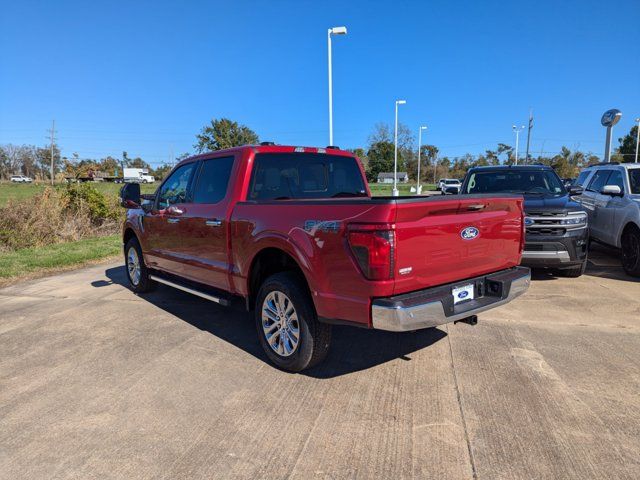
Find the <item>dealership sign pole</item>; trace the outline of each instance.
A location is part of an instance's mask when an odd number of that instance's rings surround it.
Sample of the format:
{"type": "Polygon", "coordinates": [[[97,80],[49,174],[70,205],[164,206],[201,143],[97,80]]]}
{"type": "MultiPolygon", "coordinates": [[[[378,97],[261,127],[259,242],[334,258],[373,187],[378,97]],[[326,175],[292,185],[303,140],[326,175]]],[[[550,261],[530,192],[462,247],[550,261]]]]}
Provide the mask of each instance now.
{"type": "Polygon", "coordinates": [[[617,109],[610,109],[604,113],[601,119],[601,124],[607,128],[606,137],[605,151],[604,162],[607,163],[610,161],[610,156],[612,133],[612,128],[620,119],[622,115],[621,111],[617,109]]]}

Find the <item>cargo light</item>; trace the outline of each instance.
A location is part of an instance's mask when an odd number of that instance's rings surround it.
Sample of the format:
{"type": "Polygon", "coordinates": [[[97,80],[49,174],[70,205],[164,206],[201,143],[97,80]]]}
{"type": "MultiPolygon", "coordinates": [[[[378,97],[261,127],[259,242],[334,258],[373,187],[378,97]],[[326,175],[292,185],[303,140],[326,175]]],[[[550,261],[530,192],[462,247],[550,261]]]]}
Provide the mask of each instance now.
{"type": "Polygon", "coordinates": [[[386,224],[350,224],[348,227],[348,242],[355,260],[362,274],[369,280],[389,280],[394,278],[395,256],[395,232],[394,225],[386,224]]]}

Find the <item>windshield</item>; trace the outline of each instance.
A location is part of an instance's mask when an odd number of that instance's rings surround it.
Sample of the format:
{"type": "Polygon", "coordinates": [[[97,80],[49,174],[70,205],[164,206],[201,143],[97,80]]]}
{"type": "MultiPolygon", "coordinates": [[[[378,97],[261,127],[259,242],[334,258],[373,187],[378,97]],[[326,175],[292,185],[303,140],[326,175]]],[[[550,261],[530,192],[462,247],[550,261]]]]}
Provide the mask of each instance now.
{"type": "Polygon", "coordinates": [[[460,183],[459,180],[447,180],[446,179],[445,184],[458,184],[460,183]]]}
{"type": "Polygon", "coordinates": [[[513,170],[511,171],[501,170],[497,171],[475,172],[471,174],[465,188],[465,193],[507,193],[540,194],[562,195],[566,194],[566,190],[557,176],[554,172],[547,170],[513,170]]]}
{"type": "Polygon", "coordinates": [[[640,194],[640,168],[629,168],[628,171],[630,188],[631,194],[640,194]]]}
{"type": "Polygon", "coordinates": [[[255,156],[249,199],[254,200],[320,199],[325,198],[356,197],[368,196],[362,174],[356,159],[352,157],[311,153],[262,153],[255,156]]]}

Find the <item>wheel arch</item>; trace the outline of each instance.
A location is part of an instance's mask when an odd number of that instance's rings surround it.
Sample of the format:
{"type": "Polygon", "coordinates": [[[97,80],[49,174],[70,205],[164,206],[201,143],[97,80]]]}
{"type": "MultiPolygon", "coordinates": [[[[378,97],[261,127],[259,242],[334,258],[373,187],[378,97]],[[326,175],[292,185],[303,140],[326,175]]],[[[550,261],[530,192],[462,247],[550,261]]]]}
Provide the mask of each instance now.
{"type": "Polygon", "coordinates": [[[252,310],[255,304],[256,298],[261,285],[268,277],[274,274],[284,272],[292,272],[299,276],[303,283],[303,287],[313,299],[309,283],[303,269],[293,255],[278,247],[270,246],[257,251],[251,262],[247,279],[247,291],[246,302],[247,310],[252,310]]]}

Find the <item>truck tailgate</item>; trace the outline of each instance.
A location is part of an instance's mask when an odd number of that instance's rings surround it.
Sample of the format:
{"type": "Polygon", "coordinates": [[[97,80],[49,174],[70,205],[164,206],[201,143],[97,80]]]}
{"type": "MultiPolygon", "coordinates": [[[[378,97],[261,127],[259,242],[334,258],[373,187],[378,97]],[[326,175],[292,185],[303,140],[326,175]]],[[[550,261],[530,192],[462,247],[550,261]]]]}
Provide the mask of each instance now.
{"type": "Polygon", "coordinates": [[[453,282],[519,265],[523,241],[523,198],[515,196],[457,196],[440,199],[398,199],[396,215],[396,275],[394,292],[398,294],[453,282]]]}

